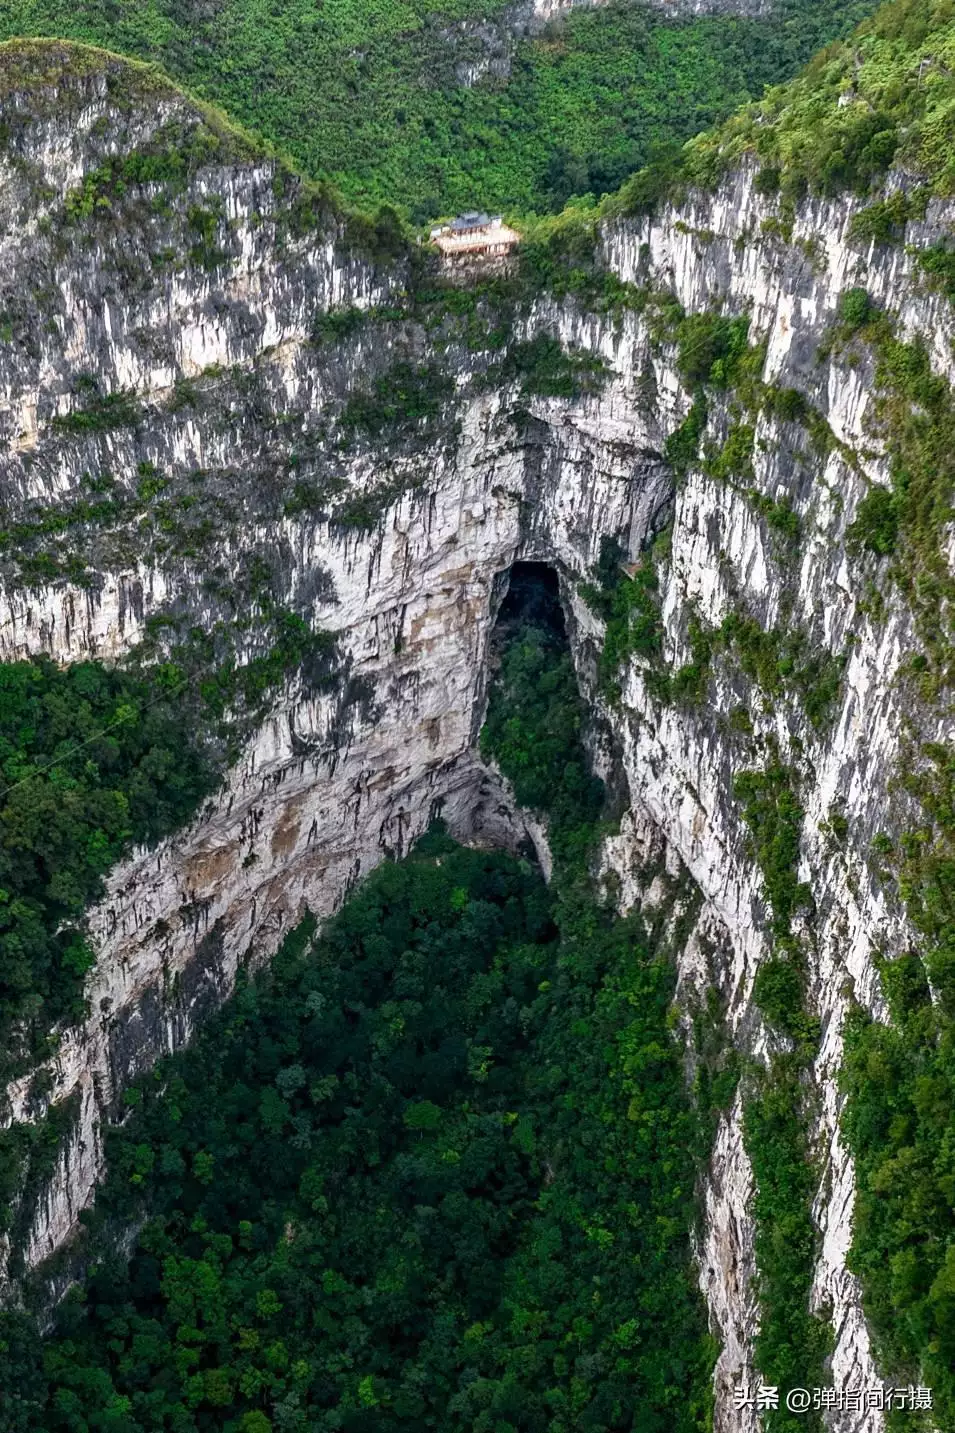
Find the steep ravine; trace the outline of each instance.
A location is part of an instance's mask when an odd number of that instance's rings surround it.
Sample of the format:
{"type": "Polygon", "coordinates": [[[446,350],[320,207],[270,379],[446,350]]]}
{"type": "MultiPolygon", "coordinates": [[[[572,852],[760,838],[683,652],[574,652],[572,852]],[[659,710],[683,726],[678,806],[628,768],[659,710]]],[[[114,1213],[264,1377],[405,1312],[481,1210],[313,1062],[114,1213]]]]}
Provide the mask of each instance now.
{"type": "MultiPolygon", "coordinates": [[[[338,636],[343,668],[338,691],[317,695],[293,680],[219,793],[187,831],[123,862],[91,920],[100,955],[89,984],[90,1019],[61,1037],[49,1100],[81,1094],[81,1113],[23,1250],[32,1266],[68,1238],[100,1172],[100,1125],[129,1075],[184,1039],[204,1010],[224,996],[248,951],[266,956],[307,906],[322,915],[385,854],[401,853],[439,810],[463,838],[515,843],[525,826],[473,749],[483,709],[487,643],[505,574],[516,559],[549,563],[560,575],[582,685],[617,747],[632,805],[604,857],[625,906],[655,899],[642,874],[660,861],[689,873],[703,896],[699,923],[678,957],[683,1008],[714,981],[739,1048],[762,1059],[781,1045],[752,1002],[753,976],[770,951],[765,884],[733,781],[775,748],[798,775],[802,819],[799,873],[813,897],[795,923],[807,956],[807,1000],[822,1033],[807,1085],[820,1175],[814,1304],[833,1325],[831,1383],[848,1387],[878,1383],[856,1280],[847,1270],[854,1174],[838,1130],[841,1028],[850,995],[883,1018],[874,952],[905,947],[912,932],[869,868],[871,838],[902,817],[891,789],[910,698],[896,674],[917,642],[903,604],[865,602],[867,583],[887,584],[877,559],[853,554],[845,536],[869,484],[888,480],[872,419],[872,371],[840,350],[820,351],[846,289],[862,285],[909,336],[924,335],[937,371],[953,379],[951,306],[918,284],[912,252],[848,240],[855,200],[805,201],[788,240],[773,230],[774,202],[755,193],[747,171],[648,220],[614,221],[601,235],[604,261],[621,281],[676,297],[688,313],[747,314],[766,384],[800,391],[832,436],[824,452],[802,420],[760,412],[745,481],[693,460],[675,477],[665,447],[692,407],[679,347],[654,301],[602,313],[542,294],[518,321],[523,343],[543,333],[600,356],[606,370],[577,397],[542,396],[486,342],[395,314],[408,276],[325,210],[300,223],[271,161],[224,153],[164,198],[162,184],[99,185],[106,204],[65,218],[64,199],[109,160],[195,124],[187,105],[167,91],[139,95],[121,67],[76,77],[52,70],[44,88],[4,82],[0,257],[9,336],[0,347],[1,476],[9,526],[40,509],[66,511],[90,473],[107,471],[131,492],[144,463],[167,478],[172,497],[205,473],[214,524],[197,545],[183,528],[165,537],[136,513],[106,530],[84,516],[63,537],[92,578],[24,576],[8,546],[0,595],[0,655],[121,656],[140,640],[149,616],[177,610],[198,626],[220,615],[207,577],[237,581],[250,552],[268,556],[272,596],[338,636]],[[630,657],[614,698],[596,676],[604,626],[577,591],[612,537],[635,559],[672,518],[659,568],[663,666],[677,670],[691,659],[689,618],[711,629],[739,610],[767,629],[801,630],[813,650],[847,658],[830,713],[814,728],[794,687],[762,697],[729,648],[712,658],[703,700],[662,699],[648,658],[630,657]],[[397,361],[454,378],[411,420],[342,428],[349,394],[387,376],[397,361]],[[136,414],[124,424],[56,425],[88,400],[122,390],[134,394],[136,414]],[[371,314],[315,342],[316,319],[336,307],[371,314]],[[303,505],[290,499],[303,480],[321,492],[303,505]],[[213,244],[203,249],[201,212],[212,215],[213,244]]],[[[732,1386],[755,1380],[752,1185],[739,1097],[720,1119],[704,1199],[700,1276],[722,1350],[717,1370],[717,1430],[757,1428],[755,1411],[733,1411],[732,1386]]],[[[720,448],[739,424],[732,388],[710,391],[707,433],[720,448]]],[[[937,200],[905,233],[915,250],[934,241],[955,215],[937,200]]],[[[882,1414],[833,1411],[838,1430],[880,1430],[882,1414]]],[[[28,1118],[29,1074],[10,1088],[7,1119],[28,1118]]],[[[920,712],[923,735],[950,741],[951,723],[920,712]]]]}

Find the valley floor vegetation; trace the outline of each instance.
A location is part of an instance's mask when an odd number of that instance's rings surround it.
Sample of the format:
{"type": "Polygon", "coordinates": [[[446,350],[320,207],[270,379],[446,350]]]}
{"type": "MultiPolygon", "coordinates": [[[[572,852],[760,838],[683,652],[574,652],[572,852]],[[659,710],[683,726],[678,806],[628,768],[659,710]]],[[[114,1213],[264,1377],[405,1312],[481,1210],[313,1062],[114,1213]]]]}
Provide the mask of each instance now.
{"type": "Polygon", "coordinates": [[[404,862],[380,866],[319,935],[308,922],[290,936],[269,969],[245,983],[188,1049],[126,1092],[127,1119],[109,1134],[109,1173],[88,1223],[86,1280],[68,1293],[44,1342],[26,1311],[0,1316],[0,1427],[3,1433],[320,1430],[466,1429],[475,1432],[701,1433],[708,1425],[713,1355],[690,1252],[698,1130],[669,1019],[674,970],[635,921],[618,919],[596,899],[586,863],[604,797],[583,759],[581,705],[564,639],[553,625],[516,618],[507,631],[483,740],[529,802],[550,815],[556,874],[549,888],[526,858],[461,848],[435,828],[404,862]],[[122,1252],[125,1230],[139,1230],[130,1256],[122,1252]]]}

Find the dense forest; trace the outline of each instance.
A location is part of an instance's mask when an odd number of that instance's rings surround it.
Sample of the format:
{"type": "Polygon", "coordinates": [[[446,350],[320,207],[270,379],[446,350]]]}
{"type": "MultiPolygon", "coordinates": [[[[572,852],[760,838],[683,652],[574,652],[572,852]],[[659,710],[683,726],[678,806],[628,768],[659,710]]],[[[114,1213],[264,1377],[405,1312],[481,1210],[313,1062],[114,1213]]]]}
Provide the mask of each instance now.
{"type": "Polygon", "coordinates": [[[0,1071],[6,1078],[27,1053],[34,1052],[54,1020],[81,1015],[83,978],[95,958],[83,932],[86,908],[102,893],[104,876],[132,842],[154,840],[181,825],[216,782],[217,766],[210,732],[197,731],[195,741],[182,740],[182,673],[170,665],[154,670],[149,679],[86,661],[61,670],[45,657],[31,662],[0,664],[0,1041],[0,1071]]]}
{"type": "MultiPolygon", "coordinates": [[[[152,843],[183,826],[218,785],[253,723],[269,705],[277,689],[296,673],[317,687],[327,676],[334,658],[334,640],[274,605],[264,609],[257,650],[242,661],[218,635],[192,633],[186,641],[169,637],[165,621],[136,649],[125,669],[90,660],[60,668],[46,656],[0,665],[0,1078],[8,1079],[48,1050],[50,1030],[57,1021],[74,1022],[84,1015],[83,982],[96,957],[86,937],[87,909],[104,894],[104,877],[134,843],[152,843]]],[[[15,1166],[8,1168],[6,1132],[0,1135],[0,1228],[9,1184],[16,1185],[15,1166]]]]}
{"type": "MultiPolygon", "coordinates": [[[[862,194],[880,185],[891,165],[913,181],[870,206],[853,220],[852,239],[887,244],[900,240],[906,221],[924,216],[931,194],[950,196],[955,188],[955,150],[952,12],[951,0],[896,0],[879,8],[847,41],[820,51],[797,77],[769,92],[761,102],[744,107],[719,129],[699,135],[680,155],[681,180],[710,184],[748,152],[759,160],[758,191],[780,197],[784,231],[798,200],[808,192],[831,196],[848,191],[862,194]]],[[[927,282],[952,295],[953,265],[947,240],[918,256],[927,282]]],[[[872,315],[856,311],[851,325],[859,329],[872,315]]]]}
{"type": "Polygon", "coordinates": [[[629,174],[796,71],[819,46],[847,31],[874,7],[868,0],[779,0],[767,18],[699,17],[673,22],[643,4],[620,3],[572,14],[540,35],[513,40],[503,0],[406,0],[401,5],[355,0],[320,7],[310,0],[264,5],[255,0],[200,4],[193,0],[90,0],[78,7],[62,0],[7,0],[0,13],[0,40],[27,35],[55,35],[100,45],[161,64],[172,77],[282,148],[312,177],[332,180],[353,203],[395,203],[415,222],[474,205],[524,213],[561,209],[568,200],[615,190],[629,174]],[[468,65],[478,72],[474,84],[461,83],[468,65]],[[493,58],[497,69],[480,73],[493,58]]]}
{"type": "Polygon", "coordinates": [[[404,863],[381,866],[318,936],[308,923],[291,935],[269,970],[244,985],[189,1049],[126,1093],[127,1120],[109,1136],[109,1174],[86,1232],[91,1266],[57,1311],[55,1332],[41,1345],[25,1313],[0,1320],[0,1428],[7,1433],[38,1429],[133,1433],[142,1430],[399,1430],[626,1430],[685,1433],[706,1428],[712,1355],[689,1249],[698,1130],[669,1021],[673,968],[634,920],[617,920],[598,900],[587,871],[587,838],[597,831],[603,789],[587,773],[581,742],[582,710],[560,625],[510,618],[483,742],[540,810],[551,809],[556,875],[549,889],[528,859],[458,847],[436,828],[404,863]],[[112,1251],[121,1228],[142,1226],[131,1258],[112,1251]]]}

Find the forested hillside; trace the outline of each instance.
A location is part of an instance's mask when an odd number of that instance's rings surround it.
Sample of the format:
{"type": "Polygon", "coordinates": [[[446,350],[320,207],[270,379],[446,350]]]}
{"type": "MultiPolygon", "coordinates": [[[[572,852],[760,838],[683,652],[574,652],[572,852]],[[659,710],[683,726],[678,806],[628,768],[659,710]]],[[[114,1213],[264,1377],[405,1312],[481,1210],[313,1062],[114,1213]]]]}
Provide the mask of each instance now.
{"type": "MultiPolygon", "coordinates": [[[[762,168],[756,184],[765,195],[779,194],[786,212],[808,191],[829,196],[848,190],[860,194],[881,184],[890,166],[902,170],[911,183],[855,218],[852,235],[857,242],[885,245],[898,241],[908,220],[924,216],[930,196],[950,196],[955,188],[955,80],[955,14],[948,0],[909,0],[881,7],[850,39],[817,55],[800,75],[767,95],[762,102],[747,106],[716,130],[698,136],[681,154],[681,178],[707,185],[730,170],[746,152],[759,158],[762,168]]],[[[951,262],[936,254],[918,260],[927,277],[941,287],[951,283],[951,262]]]]}
{"type": "Polygon", "coordinates": [[[672,22],[642,4],[621,3],[573,14],[540,35],[513,41],[503,0],[410,0],[402,5],[359,0],[324,7],[307,0],[265,6],[256,0],[143,0],[91,0],[78,6],[63,0],[9,0],[0,11],[0,40],[25,35],[59,35],[161,63],[171,76],[287,151],[310,176],[333,180],[353,202],[397,204],[416,222],[473,204],[521,212],[561,209],[569,198],[612,191],[662,147],[674,146],[798,69],[820,45],[847,31],[874,7],[868,0],[778,0],[771,18],[745,19],[724,15],[672,22]]]}

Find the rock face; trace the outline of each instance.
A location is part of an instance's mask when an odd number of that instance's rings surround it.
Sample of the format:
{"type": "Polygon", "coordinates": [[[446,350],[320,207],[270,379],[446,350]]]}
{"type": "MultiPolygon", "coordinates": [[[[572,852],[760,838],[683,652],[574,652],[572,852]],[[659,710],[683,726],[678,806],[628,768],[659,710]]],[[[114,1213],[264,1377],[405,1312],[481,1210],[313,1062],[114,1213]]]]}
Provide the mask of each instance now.
{"type": "MultiPolygon", "coordinates": [[[[673,16],[679,16],[713,14],[754,16],[768,13],[772,9],[771,0],[652,0],[653,7],[673,16]]],[[[560,17],[575,8],[595,8],[609,0],[530,0],[529,7],[532,20],[537,23],[546,23],[560,17]]]]}
{"type": "MultiPolygon", "coordinates": [[[[151,614],[177,612],[202,625],[220,617],[226,588],[240,601],[250,554],[266,559],[273,598],[338,636],[342,676],[330,692],[292,681],[218,794],[187,831],[122,863],[91,920],[99,951],[85,1026],[62,1033],[50,1101],[80,1093],[80,1115],[23,1251],[32,1265],[67,1238],[101,1171],[100,1128],[124,1083],[227,994],[240,961],[266,959],[306,907],[326,914],[383,855],[402,852],[439,811],[463,838],[516,844],[526,824],[473,749],[483,711],[489,631],[513,561],[546,561],[560,574],[580,675],[624,771],[632,807],[603,856],[625,906],[654,902],[653,871],[689,876],[703,899],[694,929],[677,954],[681,1005],[716,984],[731,1038],[758,1058],[774,1047],[751,998],[754,973],[769,952],[766,891],[732,787],[762,737],[798,771],[803,818],[800,877],[811,889],[816,915],[805,927],[810,1003],[821,1024],[811,1144],[822,1169],[815,1211],[821,1245],[812,1298],[833,1324],[832,1383],[849,1387],[878,1382],[855,1279],[847,1270],[854,1174],[838,1130],[841,1028],[850,994],[884,1019],[873,953],[910,939],[903,917],[869,872],[868,845],[891,817],[889,790],[906,713],[895,675],[915,639],[904,607],[862,602],[865,581],[885,581],[876,560],[850,557],[845,534],[870,483],[887,482],[886,460],[870,432],[872,374],[821,348],[845,289],[862,283],[910,335],[925,334],[937,369],[952,378],[952,309],[917,285],[909,248],[860,248],[847,237],[856,201],[805,202],[787,240],[745,171],[651,220],[610,222],[601,236],[605,264],[621,281],[677,298],[687,312],[747,314],[751,341],[765,340],[764,381],[802,393],[835,437],[823,454],[802,422],[760,413],[746,483],[694,461],[677,483],[664,450],[691,407],[678,352],[653,301],[601,314],[541,295],[518,319],[522,345],[543,334],[602,359],[602,382],[576,398],[544,397],[453,323],[427,331],[401,296],[408,272],[365,252],[372,240],[288,187],[271,161],[222,148],[175,186],[95,180],[92,205],[74,197],[118,157],[171,141],[188,150],[195,113],[157,82],[52,59],[40,94],[8,81],[2,96],[11,138],[0,159],[0,269],[12,339],[0,348],[1,482],[9,514],[24,521],[39,511],[73,513],[62,541],[88,574],[45,579],[6,556],[0,600],[0,654],[119,657],[137,643],[151,614]],[[847,656],[830,722],[813,727],[794,693],[764,699],[728,652],[714,662],[704,702],[663,702],[642,658],[629,661],[614,705],[594,681],[602,628],[576,591],[611,536],[635,559],[671,518],[669,550],[660,560],[664,661],[676,669],[690,658],[690,618],[715,628],[731,610],[805,636],[814,651],[847,656]],[[387,392],[396,364],[435,397],[410,420],[358,423],[349,395],[387,392]],[[111,527],[75,509],[89,474],[108,472],[131,506],[111,527]],[[114,393],[128,398],[124,422],[71,426],[70,415],[114,393]],[[190,517],[163,529],[164,504],[198,491],[187,512],[214,519],[198,536],[190,517]],[[800,542],[786,542],[771,519],[784,503],[799,518],[800,542]],[[162,499],[136,497],[142,472],[164,476],[162,499]],[[730,719],[746,703],[749,730],[730,719]]],[[[738,1101],[721,1116],[704,1196],[700,1275],[722,1351],[716,1374],[718,1430],[757,1428],[755,1413],[733,1411],[732,1386],[755,1379],[752,1190],[738,1101]]],[[[718,450],[738,422],[731,394],[711,394],[706,434],[718,450]]],[[[932,242],[954,216],[935,202],[905,236],[914,249],[932,242]]],[[[8,1119],[33,1117],[28,1074],[9,1090],[8,1119]]],[[[880,1429],[881,1414],[834,1413],[842,1433],[880,1429]]]]}

